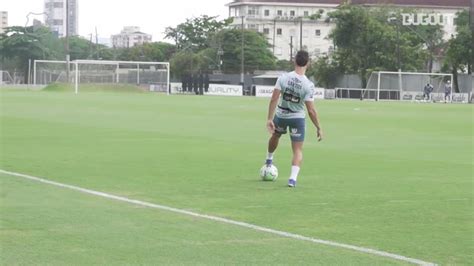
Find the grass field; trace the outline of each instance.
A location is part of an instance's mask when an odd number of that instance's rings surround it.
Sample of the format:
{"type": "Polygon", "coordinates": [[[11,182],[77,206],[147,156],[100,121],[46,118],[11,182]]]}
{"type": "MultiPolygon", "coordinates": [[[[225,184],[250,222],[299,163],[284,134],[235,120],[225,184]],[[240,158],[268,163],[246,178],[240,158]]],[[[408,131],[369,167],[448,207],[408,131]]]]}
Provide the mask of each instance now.
{"type": "MultiPolygon", "coordinates": [[[[259,182],[258,171],[264,162],[268,135],[265,129],[267,99],[219,97],[173,96],[145,93],[88,92],[77,95],[56,90],[34,92],[2,90],[1,94],[0,125],[0,169],[42,177],[49,180],[199,213],[217,216],[305,236],[380,250],[444,265],[469,265],[474,261],[473,172],[474,110],[472,105],[441,105],[347,101],[322,101],[317,103],[326,139],[318,144],[314,128],[308,128],[304,162],[296,189],[286,188],[291,154],[288,137],[283,138],[274,160],[281,175],[275,182],[259,182]]],[[[194,265],[253,264],[260,265],[388,265],[405,263],[396,260],[278,236],[241,227],[115,201],[0,173],[0,265],[46,264],[51,265],[127,264],[194,265]]]]}

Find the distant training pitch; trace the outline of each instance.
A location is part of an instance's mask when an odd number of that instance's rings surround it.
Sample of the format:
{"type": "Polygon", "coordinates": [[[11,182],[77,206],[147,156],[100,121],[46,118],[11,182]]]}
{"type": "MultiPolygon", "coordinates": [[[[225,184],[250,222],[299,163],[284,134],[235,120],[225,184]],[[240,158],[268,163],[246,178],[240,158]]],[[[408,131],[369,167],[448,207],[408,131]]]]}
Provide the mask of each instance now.
{"type": "Polygon", "coordinates": [[[59,91],[49,92],[9,91],[1,91],[0,134],[0,195],[2,264],[263,264],[320,265],[337,264],[403,264],[410,263],[469,264],[473,261],[472,152],[472,105],[418,105],[403,103],[321,101],[317,103],[326,135],[324,142],[317,143],[314,130],[308,125],[305,159],[297,190],[289,190],[286,186],[290,156],[289,140],[285,137],[274,159],[281,175],[275,182],[260,182],[258,171],[264,160],[267,137],[265,122],[267,103],[266,99],[159,95],[148,93],[87,92],[77,95],[59,91]],[[17,173],[48,178],[49,184],[68,184],[75,190],[100,191],[114,199],[134,204],[114,202],[13,177],[17,173]]]}

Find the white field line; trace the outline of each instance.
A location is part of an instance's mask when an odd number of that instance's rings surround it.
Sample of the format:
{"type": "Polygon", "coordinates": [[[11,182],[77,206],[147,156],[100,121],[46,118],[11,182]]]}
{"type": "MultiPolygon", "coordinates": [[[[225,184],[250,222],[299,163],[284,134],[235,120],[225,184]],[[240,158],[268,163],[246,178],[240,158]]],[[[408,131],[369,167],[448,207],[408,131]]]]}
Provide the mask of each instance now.
{"type": "Polygon", "coordinates": [[[24,174],[7,171],[0,169],[0,173],[12,176],[20,177],[39,182],[80,192],[114,200],[151,208],[159,209],[181,214],[210,220],[217,222],[234,225],[280,236],[288,238],[310,242],[359,252],[406,262],[418,265],[436,265],[436,264],[417,259],[407,257],[400,255],[378,250],[330,241],[313,238],[291,233],[242,222],[232,220],[215,216],[207,215],[170,207],[128,198],[105,193],[52,181],[37,177],[24,174]]]}

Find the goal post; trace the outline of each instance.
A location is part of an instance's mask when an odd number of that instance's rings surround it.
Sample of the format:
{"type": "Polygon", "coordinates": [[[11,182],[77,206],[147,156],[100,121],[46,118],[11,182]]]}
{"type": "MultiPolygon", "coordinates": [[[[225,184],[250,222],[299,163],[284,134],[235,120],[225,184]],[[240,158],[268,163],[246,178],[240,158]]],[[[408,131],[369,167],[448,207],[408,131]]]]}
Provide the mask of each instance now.
{"type": "Polygon", "coordinates": [[[34,85],[40,84],[45,85],[53,83],[58,83],[73,84],[75,93],[79,92],[81,85],[87,84],[99,87],[102,85],[112,85],[111,88],[115,85],[134,85],[145,91],[162,92],[169,94],[170,82],[170,62],[115,61],[95,60],[75,60],[69,62],[69,80],[68,77],[68,61],[40,60],[35,60],[33,64],[33,81],[34,85]]]}
{"type": "Polygon", "coordinates": [[[81,84],[126,84],[139,86],[148,91],[163,92],[169,94],[170,82],[170,66],[169,62],[153,62],[131,61],[115,61],[93,60],[76,60],[71,62],[74,66],[74,82],[75,92],[78,93],[81,84]]]}
{"type": "Polygon", "coordinates": [[[71,79],[67,81],[67,61],[49,60],[34,60],[33,67],[33,85],[47,85],[53,83],[70,83],[71,79]]]}
{"type": "Polygon", "coordinates": [[[7,71],[0,70],[0,86],[4,85],[5,84],[14,84],[14,80],[11,76],[9,72],[7,71]]]}
{"type": "Polygon", "coordinates": [[[431,84],[433,88],[431,95],[433,100],[440,101],[444,96],[444,87],[447,82],[453,83],[453,75],[449,73],[432,73],[410,72],[402,72],[381,71],[377,72],[373,72],[368,80],[366,88],[363,94],[363,99],[384,100],[405,100],[410,101],[423,99],[424,88],[427,84],[431,84]]]}

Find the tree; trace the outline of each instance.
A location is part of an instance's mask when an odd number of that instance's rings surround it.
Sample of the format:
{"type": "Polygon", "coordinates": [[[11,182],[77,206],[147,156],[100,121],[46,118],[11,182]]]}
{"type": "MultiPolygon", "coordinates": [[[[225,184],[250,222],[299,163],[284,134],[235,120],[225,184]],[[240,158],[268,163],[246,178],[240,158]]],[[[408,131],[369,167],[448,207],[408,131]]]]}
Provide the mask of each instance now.
{"type": "Polygon", "coordinates": [[[294,68],[294,63],[292,61],[286,60],[278,60],[276,63],[275,69],[278,70],[284,71],[288,71],[288,72],[293,70],[294,68]]]}
{"type": "Polygon", "coordinates": [[[427,72],[432,74],[433,70],[433,66],[435,57],[436,54],[441,52],[446,45],[443,39],[443,31],[442,26],[438,25],[419,25],[415,27],[409,26],[402,28],[406,31],[405,35],[410,36],[410,33],[414,33],[419,40],[412,39],[416,37],[411,38],[411,42],[415,44],[421,43],[426,46],[426,50],[429,54],[427,65],[427,72]]]}
{"type": "Polygon", "coordinates": [[[212,63],[211,58],[206,55],[207,51],[203,50],[202,52],[196,53],[189,51],[183,51],[176,53],[173,57],[170,62],[171,66],[171,71],[175,78],[182,78],[186,74],[204,73],[209,71],[209,67],[212,63]]]}
{"type": "Polygon", "coordinates": [[[323,87],[327,89],[333,88],[336,86],[335,82],[338,76],[343,72],[342,68],[338,65],[336,61],[332,60],[327,56],[319,57],[316,62],[314,62],[308,72],[308,75],[314,77],[318,85],[323,87]]]}
{"type": "Polygon", "coordinates": [[[175,50],[175,46],[171,44],[160,42],[154,42],[152,43],[146,43],[129,48],[124,48],[115,50],[117,54],[117,60],[130,61],[147,61],[162,62],[170,60],[175,50]]]}
{"type": "MultiPolygon", "coordinates": [[[[82,37],[78,36],[69,36],[69,43],[71,60],[82,59],[106,60],[113,59],[113,56],[109,48],[104,45],[94,43],[82,37]]],[[[62,38],[62,41],[65,42],[65,38],[62,38]]]]}
{"type": "Polygon", "coordinates": [[[428,59],[428,55],[427,51],[423,49],[423,42],[412,32],[395,27],[387,23],[388,19],[392,17],[393,11],[387,8],[373,9],[369,9],[359,6],[343,5],[340,9],[330,14],[331,18],[336,21],[336,26],[330,36],[334,41],[337,48],[334,57],[338,64],[344,66],[346,72],[358,73],[362,81],[362,87],[366,86],[368,76],[372,71],[379,70],[387,70],[396,71],[398,67],[397,43],[399,45],[400,53],[401,68],[406,71],[414,71],[423,67],[423,63],[428,59]]]}
{"type": "Polygon", "coordinates": [[[2,65],[7,61],[11,62],[13,68],[18,69],[23,72],[27,78],[28,64],[28,60],[43,59],[61,59],[64,54],[64,47],[60,41],[52,34],[48,28],[44,27],[23,27],[16,26],[7,28],[5,32],[0,35],[0,53],[2,56],[2,65]]]}
{"type": "Polygon", "coordinates": [[[446,59],[445,63],[451,70],[454,79],[453,83],[453,87],[455,91],[459,92],[458,83],[458,71],[467,71],[468,75],[472,73],[473,57],[474,56],[472,48],[474,40],[472,30],[469,24],[469,14],[467,10],[457,13],[457,18],[455,22],[457,35],[452,38],[448,43],[448,47],[446,53],[446,59]]]}
{"type": "MultiPolygon", "coordinates": [[[[244,57],[245,71],[250,72],[257,70],[270,70],[275,69],[276,63],[276,58],[269,49],[270,45],[265,37],[260,33],[250,30],[245,30],[243,34],[244,40],[244,57]]],[[[242,31],[239,29],[225,29],[218,33],[214,38],[220,43],[224,53],[222,57],[223,64],[222,68],[225,72],[232,73],[239,73],[241,70],[242,46],[242,31]]]]}
{"type": "Polygon", "coordinates": [[[208,40],[217,32],[223,29],[231,23],[233,19],[231,18],[220,21],[216,20],[217,16],[210,17],[205,15],[203,16],[186,20],[186,22],[179,24],[176,28],[171,27],[167,27],[165,31],[165,38],[170,39],[174,41],[178,49],[187,49],[195,51],[199,51],[203,49],[209,48],[209,44],[208,40]]]}

